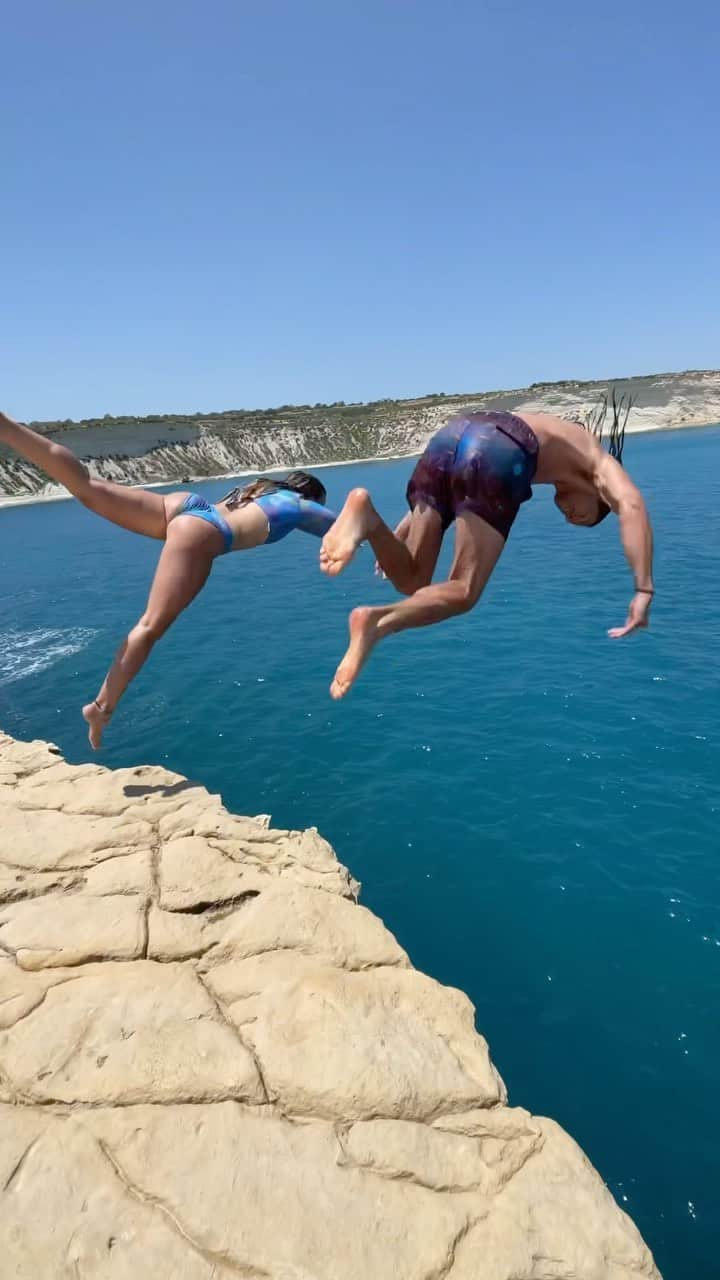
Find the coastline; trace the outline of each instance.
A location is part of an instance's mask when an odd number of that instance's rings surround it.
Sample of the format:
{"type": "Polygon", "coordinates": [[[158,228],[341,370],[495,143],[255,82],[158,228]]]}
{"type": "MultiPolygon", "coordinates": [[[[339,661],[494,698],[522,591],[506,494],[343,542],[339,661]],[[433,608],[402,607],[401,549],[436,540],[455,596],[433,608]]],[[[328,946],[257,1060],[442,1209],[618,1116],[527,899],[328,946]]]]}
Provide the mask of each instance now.
{"type": "MultiPolygon", "coordinates": [[[[421,449],[406,453],[356,458],[317,463],[310,461],[294,465],[313,471],[332,468],[404,460],[420,456],[421,449]]],[[[15,496],[0,496],[0,510],[23,506],[73,500],[69,492],[46,494],[31,494],[15,496]]],[[[659,433],[668,431],[699,430],[719,426],[717,422],[709,421],[704,423],[688,422],[650,425],[640,424],[627,428],[627,435],[659,433]]],[[[192,475],[186,478],[189,484],[210,482],[225,479],[235,479],[261,474],[257,468],[252,468],[206,475],[192,475]]],[[[127,486],[151,490],[173,487],[172,479],[145,484],[127,486]]],[[[290,464],[269,466],[262,469],[262,474],[272,475],[286,472],[290,464]]],[[[177,488],[182,488],[183,481],[177,488]]]]}
{"type": "MultiPolygon", "coordinates": [[[[319,463],[307,462],[300,464],[293,464],[296,470],[300,465],[304,469],[312,471],[338,467],[395,461],[421,456],[418,451],[406,454],[382,455],[378,457],[366,457],[319,463]]],[[[276,465],[263,468],[261,473],[258,469],[235,470],[209,475],[192,475],[187,478],[187,484],[204,483],[225,479],[237,479],[251,476],[281,474],[293,469],[290,463],[282,466],[276,465]]],[[[12,507],[73,500],[73,495],[68,492],[54,494],[31,494],[14,497],[0,497],[0,510],[12,507]]],[[[172,480],[126,486],[151,490],[172,487],[183,488],[184,481],[175,486],[172,480]]]]}

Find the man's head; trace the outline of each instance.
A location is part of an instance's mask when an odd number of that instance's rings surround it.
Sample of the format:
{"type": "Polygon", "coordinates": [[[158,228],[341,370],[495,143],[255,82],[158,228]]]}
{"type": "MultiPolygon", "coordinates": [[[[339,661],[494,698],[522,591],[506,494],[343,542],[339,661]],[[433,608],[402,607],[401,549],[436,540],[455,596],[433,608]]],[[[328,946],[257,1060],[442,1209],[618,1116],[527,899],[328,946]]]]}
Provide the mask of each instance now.
{"type": "Polygon", "coordinates": [[[611,508],[600,498],[594,490],[590,491],[572,489],[557,486],[555,496],[555,504],[565,517],[568,522],[576,526],[593,527],[602,522],[610,512],[611,508]]]}

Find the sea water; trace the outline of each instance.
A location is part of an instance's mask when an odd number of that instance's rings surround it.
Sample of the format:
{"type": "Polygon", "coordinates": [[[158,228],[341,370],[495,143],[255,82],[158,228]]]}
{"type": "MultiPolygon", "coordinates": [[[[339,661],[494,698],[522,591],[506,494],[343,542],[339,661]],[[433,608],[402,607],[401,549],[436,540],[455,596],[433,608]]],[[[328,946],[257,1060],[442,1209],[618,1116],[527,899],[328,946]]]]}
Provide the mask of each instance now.
{"type": "MultiPolygon", "coordinates": [[[[568,527],[543,489],[524,507],[484,599],[469,617],[386,640],[345,702],[332,703],[327,687],[346,643],[346,618],[351,605],[392,600],[392,588],[374,576],[372,555],[364,548],[342,578],[330,581],[317,571],[318,542],[305,535],[217,562],[207,588],[158,647],[113,721],[99,760],[111,766],[156,762],[200,780],[238,813],[270,813],[281,827],[317,825],[363,884],[363,901],[383,918],[420,969],[469,993],[513,1103],[556,1118],[578,1140],[653,1248],[666,1280],[716,1280],[720,1136],[717,1084],[720,1055],[720,738],[717,646],[720,635],[720,428],[630,437],[625,463],[646,494],[656,531],[656,593],[650,631],[613,643],[606,628],[623,622],[632,589],[613,518],[594,531],[568,527]]],[[[0,510],[0,726],[17,737],[52,739],[72,762],[91,759],[79,706],[95,694],[116,646],[143,608],[159,545],[106,524],[71,501],[0,510]]],[[[389,521],[401,517],[410,461],[334,468],[323,473],[334,506],[354,484],[367,485],[389,521]]],[[[195,488],[217,499],[230,484],[210,481],[195,488]]]]}

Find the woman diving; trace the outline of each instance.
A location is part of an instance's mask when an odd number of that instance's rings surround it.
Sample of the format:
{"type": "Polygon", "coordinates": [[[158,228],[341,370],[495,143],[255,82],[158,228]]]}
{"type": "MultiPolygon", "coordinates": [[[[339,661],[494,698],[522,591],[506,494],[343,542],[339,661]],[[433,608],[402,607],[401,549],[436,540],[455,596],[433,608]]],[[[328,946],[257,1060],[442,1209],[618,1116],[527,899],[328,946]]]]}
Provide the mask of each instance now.
{"type": "Polygon", "coordinates": [[[82,708],[92,747],[98,750],[105,727],[126,688],[144,664],[155,644],[205,585],[216,557],[231,551],[248,549],[280,540],[295,528],[322,537],[335,521],[335,514],[325,507],[326,490],[319,479],[303,471],[295,471],[283,478],[262,477],[242,487],[235,488],[216,505],[188,491],[164,495],[94,477],[70,450],[0,413],[0,441],[59,483],[89,509],[120,527],[164,542],[144,613],[122,644],[96,697],[82,708]]]}

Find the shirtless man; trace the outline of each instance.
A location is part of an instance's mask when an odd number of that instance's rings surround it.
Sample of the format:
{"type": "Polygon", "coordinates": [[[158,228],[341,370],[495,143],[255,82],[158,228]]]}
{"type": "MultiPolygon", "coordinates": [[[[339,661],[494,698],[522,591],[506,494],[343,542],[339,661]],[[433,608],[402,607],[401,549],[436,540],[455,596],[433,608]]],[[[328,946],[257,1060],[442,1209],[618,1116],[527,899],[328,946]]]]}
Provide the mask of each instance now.
{"type": "Polygon", "coordinates": [[[366,489],[352,490],[335,525],[324,538],[320,558],[322,571],[334,576],[342,571],[364,540],[369,541],[382,572],[407,599],[384,606],[355,608],[349,618],[350,644],[330,687],[336,700],[347,693],[375,645],[385,637],[410,628],[431,625],[474,608],[500,556],[520,505],[531,497],[531,484],[553,484],[556,504],[570,524],[588,527],[598,524],[612,511],[618,515],[623,548],[635,582],[625,624],[607,632],[613,640],[646,627],[654,590],[652,574],[652,531],[643,497],[621,466],[623,438],[622,407],[613,398],[609,453],[601,447],[603,411],[595,422],[595,433],[581,425],[546,413],[515,415],[504,412],[475,412],[456,416],[431,439],[410,480],[406,493],[410,510],[394,533],[379,516],[366,489]],[[456,525],[454,557],[448,581],[430,586],[444,534],[453,521],[456,525]]]}

